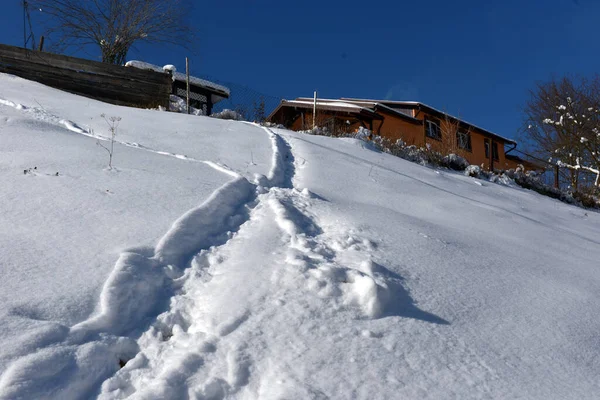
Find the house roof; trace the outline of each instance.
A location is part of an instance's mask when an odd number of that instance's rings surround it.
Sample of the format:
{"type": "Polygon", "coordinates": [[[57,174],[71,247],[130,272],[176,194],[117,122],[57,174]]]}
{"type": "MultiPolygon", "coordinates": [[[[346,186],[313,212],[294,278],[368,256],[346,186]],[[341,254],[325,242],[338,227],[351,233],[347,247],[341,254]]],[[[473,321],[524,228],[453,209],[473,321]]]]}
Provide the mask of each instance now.
{"type": "MultiPolygon", "coordinates": [[[[230,92],[229,88],[201,78],[190,76],[190,85],[198,87],[209,91],[224,99],[230,98],[230,92]]],[[[173,79],[182,82],[186,82],[186,74],[175,71],[174,68],[166,68],[171,66],[162,67],[142,61],[133,60],[127,62],[125,66],[134,68],[152,70],[158,72],[165,72],[170,69],[173,70],[173,79]]]]}
{"type": "MultiPolygon", "coordinates": [[[[345,112],[355,114],[374,119],[382,119],[382,117],[372,110],[366,107],[355,104],[338,101],[331,101],[322,99],[317,101],[317,109],[322,110],[345,112]]],[[[312,109],[314,105],[314,99],[309,99],[299,98],[295,100],[282,100],[276,109],[269,115],[269,119],[273,117],[282,107],[292,107],[297,108],[312,109]]]]}
{"type": "MultiPolygon", "coordinates": [[[[382,109],[389,113],[390,113],[411,123],[419,125],[422,125],[423,122],[398,110],[394,109],[383,104],[375,101],[352,101],[351,103],[345,102],[345,104],[350,104],[362,106],[370,110],[375,111],[382,109]]],[[[334,99],[321,99],[322,102],[339,103],[344,103],[344,100],[334,99]]],[[[296,99],[296,101],[308,101],[312,104],[313,100],[314,99],[301,97],[296,99]]]]}
{"type": "Polygon", "coordinates": [[[406,106],[409,108],[417,108],[426,110],[430,113],[445,117],[448,117],[454,120],[459,121],[476,129],[488,135],[496,138],[508,144],[517,144],[517,142],[497,134],[489,131],[469,122],[456,117],[420,102],[412,101],[402,101],[382,100],[368,99],[346,98],[341,98],[340,101],[354,103],[376,103],[393,108],[393,106],[406,106]]]}

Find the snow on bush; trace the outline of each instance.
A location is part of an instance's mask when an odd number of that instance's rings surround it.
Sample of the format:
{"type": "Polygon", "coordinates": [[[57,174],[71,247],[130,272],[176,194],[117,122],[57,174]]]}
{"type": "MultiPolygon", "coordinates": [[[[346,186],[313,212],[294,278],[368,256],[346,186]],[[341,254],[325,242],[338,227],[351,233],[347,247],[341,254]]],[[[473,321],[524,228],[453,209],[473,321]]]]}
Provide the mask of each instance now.
{"type": "Polygon", "coordinates": [[[532,190],[538,193],[561,201],[570,204],[580,205],[589,208],[600,208],[600,197],[592,193],[586,193],[579,191],[573,192],[556,188],[543,182],[540,175],[534,171],[525,171],[521,165],[516,169],[512,169],[505,171],[499,171],[493,172],[485,171],[478,166],[474,165],[470,165],[464,170],[464,175],[485,180],[495,183],[507,186],[511,186],[516,185],[526,189],[532,190]]]}
{"type": "MultiPolygon", "coordinates": [[[[187,114],[187,104],[186,100],[178,96],[174,95],[170,95],[170,103],[169,111],[174,112],[187,114]]],[[[198,109],[190,106],[190,114],[199,116],[200,115],[204,115],[203,109],[198,109]]]]}
{"type": "Polygon", "coordinates": [[[478,178],[482,175],[481,174],[482,171],[480,167],[476,165],[470,165],[465,168],[464,173],[466,176],[478,178]]]}
{"type": "Polygon", "coordinates": [[[243,121],[246,119],[241,114],[236,111],[229,109],[224,109],[223,111],[216,113],[211,114],[211,117],[226,120],[230,120],[243,121]]]}
{"type": "Polygon", "coordinates": [[[450,169],[458,171],[464,171],[470,164],[465,158],[453,153],[448,155],[447,155],[442,158],[442,165],[450,169]]]}

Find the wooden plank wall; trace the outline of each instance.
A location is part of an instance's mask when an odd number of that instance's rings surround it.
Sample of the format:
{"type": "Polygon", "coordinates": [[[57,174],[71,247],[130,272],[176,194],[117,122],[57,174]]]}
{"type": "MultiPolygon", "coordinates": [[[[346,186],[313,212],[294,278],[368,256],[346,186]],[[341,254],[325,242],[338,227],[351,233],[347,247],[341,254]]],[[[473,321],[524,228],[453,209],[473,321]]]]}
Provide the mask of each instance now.
{"type": "Polygon", "coordinates": [[[169,97],[172,91],[172,79],[169,74],[120,66],[67,56],[30,50],[22,48],[0,44],[0,72],[11,74],[56,88],[98,100],[114,104],[149,108],[169,105],[169,97]]]}

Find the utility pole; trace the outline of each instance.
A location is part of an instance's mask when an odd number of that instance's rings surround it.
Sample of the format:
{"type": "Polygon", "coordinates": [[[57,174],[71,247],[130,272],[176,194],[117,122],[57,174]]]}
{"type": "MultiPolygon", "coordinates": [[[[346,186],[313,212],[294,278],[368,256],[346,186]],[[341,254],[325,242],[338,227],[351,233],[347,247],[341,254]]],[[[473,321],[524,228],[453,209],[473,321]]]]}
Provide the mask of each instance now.
{"type": "Polygon", "coordinates": [[[27,17],[27,4],[28,4],[26,0],[23,0],[23,35],[24,43],[23,47],[26,48],[27,48],[27,25],[26,21],[27,17]]]}
{"type": "Polygon", "coordinates": [[[187,57],[186,58],[186,98],[187,114],[190,114],[190,82],[189,65],[189,61],[187,57]]]}

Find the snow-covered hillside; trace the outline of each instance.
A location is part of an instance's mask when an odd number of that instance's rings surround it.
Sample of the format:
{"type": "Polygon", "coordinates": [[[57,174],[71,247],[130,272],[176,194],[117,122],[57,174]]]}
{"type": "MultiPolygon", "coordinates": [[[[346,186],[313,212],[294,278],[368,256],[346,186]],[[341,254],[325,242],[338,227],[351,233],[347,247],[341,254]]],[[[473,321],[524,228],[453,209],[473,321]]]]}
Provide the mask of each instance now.
{"type": "Polygon", "coordinates": [[[496,185],[445,171],[435,171],[368,149],[362,141],[311,136],[244,123],[108,105],[0,73],[0,272],[0,399],[184,399],[420,399],[461,398],[594,399],[600,391],[600,215],[519,189],[496,185]],[[96,142],[105,144],[110,132],[102,115],[120,117],[112,170],[107,169],[108,155],[96,142]]]}

